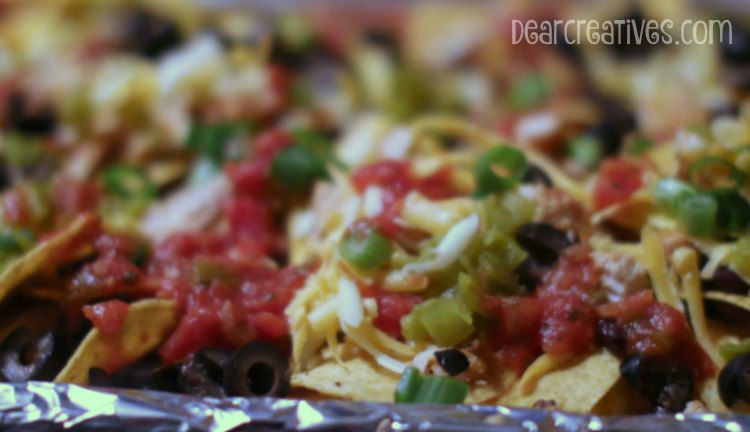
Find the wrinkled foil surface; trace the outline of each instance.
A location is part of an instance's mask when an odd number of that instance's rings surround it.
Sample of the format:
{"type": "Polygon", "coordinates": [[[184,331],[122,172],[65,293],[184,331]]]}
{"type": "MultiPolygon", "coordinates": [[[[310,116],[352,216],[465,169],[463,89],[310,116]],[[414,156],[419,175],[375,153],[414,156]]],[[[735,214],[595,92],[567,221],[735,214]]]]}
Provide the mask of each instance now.
{"type": "Polygon", "coordinates": [[[158,392],[109,389],[94,389],[73,385],[38,382],[0,384],[0,428],[38,431],[57,430],[70,430],[187,431],[218,431],[241,430],[265,431],[309,430],[362,431],[578,431],[631,431],[635,432],[658,431],[724,431],[737,432],[750,430],[750,416],[720,416],[709,414],[632,416],[626,417],[598,417],[543,410],[513,409],[500,406],[476,406],[395,405],[338,401],[312,401],[266,398],[239,398],[213,399],[158,392]]]}

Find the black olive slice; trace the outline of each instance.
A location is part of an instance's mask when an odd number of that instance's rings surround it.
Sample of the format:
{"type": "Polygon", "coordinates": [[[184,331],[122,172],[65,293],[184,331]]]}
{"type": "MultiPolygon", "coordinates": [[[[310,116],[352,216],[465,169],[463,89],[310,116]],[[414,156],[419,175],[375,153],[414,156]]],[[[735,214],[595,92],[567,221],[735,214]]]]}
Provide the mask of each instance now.
{"type": "Polygon", "coordinates": [[[223,384],[227,394],[231,396],[285,396],[289,391],[291,375],[291,370],[287,358],[276,348],[268,344],[257,342],[252,342],[243,346],[236,351],[225,368],[223,384]]]}
{"type": "Polygon", "coordinates": [[[221,385],[209,376],[208,372],[202,363],[193,355],[181,366],[178,381],[181,392],[198,396],[217,397],[225,397],[225,392],[221,385]]]}
{"type": "Polygon", "coordinates": [[[0,347],[0,373],[5,381],[20,382],[34,379],[43,380],[53,378],[59,363],[53,354],[55,349],[56,341],[52,332],[46,332],[40,335],[35,335],[28,328],[22,327],[17,329],[7,336],[0,347]]]}
{"type": "Polygon", "coordinates": [[[566,233],[549,224],[543,223],[529,223],[518,228],[516,232],[516,240],[540,265],[549,266],[555,263],[562,252],[573,244],[566,233]]]}
{"type": "Polygon", "coordinates": [[[178,363],[165,366],[154,370],[148,380],[144,385],[144,389],[149,390],[154,390],[178,393],[181,391],[179,382],[180,378],[180,374],[181,364],[178,363]]]}
{"type": "Polygon", "coordinates": [[[452,376],[458,375],[468,369],[470,365],[470,363],[467,357],[462,351],[455,349],[447,349],[445,350],[435,351],[434,355],[438,363],[446,373],[452,376]]]}
{"type": "Polygon", "coordinates": [[[692,376],[686,366],[679,365],[664,365],[647,359],[639,355],[635,355],[625,359],[620,366],[620,372],[626,382],[655,407],[658,412],[682,412],[692,396],[693,386],[692,376]]]}
{"type": "Polygon", "coordinates": [[[750,354],[743,354],[735,357],[727,364],[724,367],[720,373],[718,380],[719,394],[722,401],[726,406],[730,408],[739,400],[750,403],[750,354]]]}
{"type": "Polygon", "coordinates": [[[219,383],[223,381],[224,370],[231,357],[231,353],[225,350],[213,348],[204,348],[197,351],[193,356],[196,362],[202,365],[210,378],[219,383]]]}
{"type": "Polygon", "coordinates": [[[522,183],[540,184],[548,187],[552,187],[553,183],[547,174],[539,167],[533,164],[529,164],[522,178],[522,183]]]}

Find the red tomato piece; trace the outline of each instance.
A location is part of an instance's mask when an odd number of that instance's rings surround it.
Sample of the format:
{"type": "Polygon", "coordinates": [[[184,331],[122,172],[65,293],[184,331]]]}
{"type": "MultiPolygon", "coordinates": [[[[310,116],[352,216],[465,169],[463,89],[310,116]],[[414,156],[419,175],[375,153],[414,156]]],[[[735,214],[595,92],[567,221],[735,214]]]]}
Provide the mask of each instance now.
{"type": "Polygon", "coordinates": [[[98,186],[92,182],[77,181],[72,179],[60,179],[53,186],[52,200],[54,208],[58,212],[68,216],[74,216],[82,212],[94,210],[100,198],[100,192],[98,186]]]}
{"type": "Polygon", "coordinates": [[[588,350],[593,343],[595,334],[594,327],[597,317],[593,306],[576,295],[566,294],[545,297],[544,312],[541,327],[541,342],[542,348],[546,353],[553,354],[579,353],[588,350]]]}
{"type": "Polygon", "coordinates": [[[599,210],[609,206],[626,200],[643,185],[643,177],[644,169],[642,165],[634,161],[619,159],[609,159],[604,161],[601,165],[599,173],[594,185],[593,196],[593,202],[595,209],[599,210]]]}
{"type": "Polygon", "coordinates": [[[421,297],[415,295],[399,294],[385,294],[377,297],[378,316],[374,319],[374,325],[381,330],[393,337],[400,339],[402,338],[400,321],[402,317],[410,313],[414,306],[424,301],[421,297]]]}
{"type": "Polygon", "coordinates": [[[102,302],[91,305],[82,306],[83,313],[92,323],[95,327],[105,334],[109,334],[116,333],[121,328],[129,310],[129,304],[117,299],[102,302]]]}
{"type": "Polygon", "coordinates": [[[566,250],[562,257],[552,269],[546,273],[537,292],[539,296],[553,295],[559,293],[571,293],[585,299],[589,298],[598,289],[600,273],[592,258],[590,257],[588,249],[582,246],[576,246],[566,250]]]}

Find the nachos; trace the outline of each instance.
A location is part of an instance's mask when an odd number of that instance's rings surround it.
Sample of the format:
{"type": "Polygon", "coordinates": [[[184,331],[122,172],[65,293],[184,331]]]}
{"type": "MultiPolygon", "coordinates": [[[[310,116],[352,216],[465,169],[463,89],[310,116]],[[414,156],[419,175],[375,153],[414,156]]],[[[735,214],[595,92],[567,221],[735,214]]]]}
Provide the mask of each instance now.
{"type": "Polygon", "coordinates": [[[693,411],[744,412],[750,399],[746,376],[750,370],[750,187],[750,107],[742,98],[750,32],[739,19],[733,23],[739,44],[664,46],[511,43],[511,21],[576,17],[641,20],[702,16],[682,1],[659,7],[644,1],[583,8],[578,3],[388,6],[371,13],[322,5],[278,14],[166,2],[33,1],[0,3],[0,311],[0,378],[11,383],[35,380],[177,392],[211,397],[270,396],[406,403],[497,404],[610,415],[693,411]]]}

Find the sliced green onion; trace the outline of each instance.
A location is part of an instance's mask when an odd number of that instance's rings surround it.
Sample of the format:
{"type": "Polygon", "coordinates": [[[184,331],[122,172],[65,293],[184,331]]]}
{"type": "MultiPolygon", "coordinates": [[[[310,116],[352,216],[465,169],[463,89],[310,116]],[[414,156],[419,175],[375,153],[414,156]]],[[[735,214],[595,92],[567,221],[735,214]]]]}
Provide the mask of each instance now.
{"type": "Polygon", "coordinates": [[[408,315],[401,319],[402,333],[408,340],[423,341],[433,341],[439,345],[445,347],[454,346],[466,339],[474,332],[472,315],[458,299],[443,297],[430,299],[414,307],[408,315]]]}
{"type": "Polygon", "coordinates": [[[627,149],[627,154],[635,156],[641,155],[646,152],[650,150],[653,146],[653,142],[645,136],[638,136],[630,144],[627,149]]]}
{"type": "Polygon", "coordinates": [[[475,197],[483,197],[493,193],[497,193],[506,191],[516,186],[522,178],[526,170],[527,166],[526,158],[522,152],[511,147],[500,145],[489,150],[478,158],[476,162],[474,172],[476,183],[475,197]],[[494,171],[498,168],[505,172],[502,176],[494,171]]]}
{"type": "Polygon", "coordinates": [[[522,78],[516,82],[510,90],[509,101],[512,107],[520,109],[529,108],[537,105],[543,102],[549,98],[551,94],[551,89],[548,81],[541,73],[533,73],[522,78]]]}
{"type": "Polygon", "coordinates": [[[347,233],[338,246],[338,250],[343,259],[349,264],[361,270],[373,270],[381,267],[385,265],[389,262],[392,250],[392,246],[390,241],[374,229],[369,229],[347,233]]]}
{"type": "Polygon", "coordinates": [[[589,135],[582,135],[570,141],[567,148],[569,154],[578,164],[587,169],[591,169],[597,166],[603,156],[603,151],[601,143],[597,138],[589,135]]]}
{"type": "Polygon", "coordinates": [[[249,124],[237,122],[226,122],[214,124],[205,124],[198,122],[194,122],[191,126],[186,142],[186,147],[197,152],[217,165],[221,165],[228,156],[227,151],[227,146],[231,139],[250,130],[249,124]]]}
{"type": "Polygon", "coordinates": [[[713,190],[737,190],[741,187],[745,180],[745,174],[727,160],[716,156],[707,156],[698,160],[691,164],[688,170],[688,176],[692,185],[700,189],[701,187],[696,177],[700,172],[710,167],[726,168],[729,172],[729,176],[733,183],[733,185],[714,188],[713,190]]]}
{"type": "Polygon", "coordinates": [[[459,273],[458,278],[455,298],[460,301],[463,308],[471,313],[479,312],[480,308],[480,304],[479,293],[475,283],[470,276],[464,273],[459,273]]]}
{"type": "Polygon", "coordinates": [[[396,403],[423,403],[446,404],[459,404],[463,403],[469,391],[469,386],[465,383],[453,378],[430,375],[422,375],[416,368],[410,367],[404,371],[397,387],[394,397],[396,403]]]}
{"type": "Polygon", "coordinates": [[[296,145],[300,145],[310,150],[326,162],[329,162],[333,165],[342,170],[346,170],[347,168],[345,164],[335,156],[332,150],[332,145],[329,138],[315,131],[308,129],[297,129],[290,132],[296,145]]]}
{"type": "Polygon", "coordinates": [[[750,222],[750,205],[737,191],[722,189],[718,189],[711,194],[717,199],[718,203],[717,226],[722,229],[728,231],[738,231],[745,230],[750,222]]]}
{"type": "Polygon", "coordinates": [[[690,234],[695,235],[708,235],[714,232],[716,226],[716,222],[718,211],[718,203],[716,199],[713,195],[706,193],[696,193],[686,196],[680,200],[678,207],[678,216],[685,226],[686,231],[690,234]]]}
{"type": "Polygon", "coordinates": [[[662,179],[657,184],[653,192],[656,203],[662,210],[671,215],[676,215],[680,201],[685,197],[693,194],[696,192],[694,188],[677,179],[662,179]]]}
{"type": "Polygon", "coordinates": [[[0,254],[5,255],[22,253],[30,249],[35,243],[35,237],[32,231],[25,229],[19,229],[17,230],[11,230],[0,233],[0,254]]]}
{"type": "Polygon", "coordinates": [[[301,191],[307,189],[316,181],[322,179],[327,179],[328,175],[324,160],[318,156],[308,148],[301,146],[296,145],[286,148],[278,153],[274,158],[271,165],[271,176],[278,182],[288,188],[295,191],[301,191]]]}
{"type": "Polygon", "coordinates": [[[103,174],[104,185],[107,191],[119,197],[127,200],[134,199],[151,199],[156,197],[157,193],[157,188],[151,181],[145,171],[134,165],[123,165],[112,166],[105,170],[103,174]]]}
{"type": "Polygon", "coordinates": [[[727,362],[739,355],[750,353],[750,338],[746,338],[741,341],[737,344],[724,344],[719,347],[719,353],[727,362]]]}

